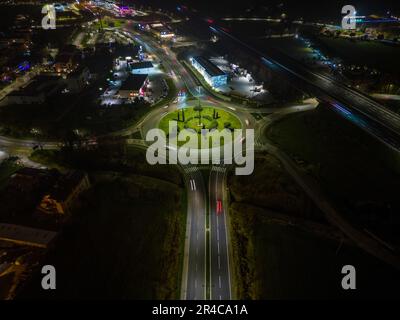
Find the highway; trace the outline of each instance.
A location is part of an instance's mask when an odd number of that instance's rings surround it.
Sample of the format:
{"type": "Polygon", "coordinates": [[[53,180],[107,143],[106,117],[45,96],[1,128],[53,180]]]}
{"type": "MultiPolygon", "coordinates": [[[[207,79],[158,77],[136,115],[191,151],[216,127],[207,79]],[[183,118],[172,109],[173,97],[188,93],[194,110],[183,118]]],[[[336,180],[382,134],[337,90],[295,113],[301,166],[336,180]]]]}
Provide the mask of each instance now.
{"type": "MultiPolygon", "coordinates": [[[[224,209],[228,207],[226,200],[226,168],[222,165],[214,165],[210,172],[208,187],[204,183],[203,175],[197,166],[182,166],[186,183],[188,199],[186,234],[181,294],[181,299],[198,300],[210,299],[221,300],[232,299],[229,257],[229,237],[227,225],[227,215],[224,209]]],[[[172,77],[178,89],[187,88],[193,94],[197,93],[198,84],[191,74],[177,60],[175,55],[169,48],[162,48],[153,40],[139,34],[131,35],[160,59],[162,59],[166,71],[176,75],[172,77]]],[[[172,103],[154,109],[132,127],[112,134],[120,136],[127,135],[138,130],[142,132],[143,138],[149,129],[157,127],[160,120],[165,114],[178,108],[178,103],[172,103]]],[[[219,101],[217,97],[210,96],[203,87],[201,98],[207,104],[216,104],[220,107],[234,113],[241,120],[243,127],[254,128],[256,124],[255,120],[243,106],[224,101],[219,101]]],[[[38,144],[45,148],[58,148],[59,144],[57,141],[37,141],[33,139],[24,140],[5,137],[0,137],[0,145],[6,148],[15,149],[20,148],[28,151],[38,144]]],[[[127,143],[143,148],[147,148],[144,140],[127,139],[127,143]]],[[[182,107],[189,107],[193,102],[189,102],[182,107]]],[[[259,110],[259,112],[266,112],[269,110],[259,110]]]]}
{"type": "Polygon", "coordinates": [[[209,234],[210,240],[209,244],[210,252],[210,299],[217,300],[231,300],[231,285],[229,259],[228,242],[228,234],[225,208],[227,205],[225,193],[226,187],[225,181],[226,175],[226,167],[222,166],[214,166],[210,172],[209,181],[209,205],[210,209],[209,226],[209,234]]]}
{"type": "Polygon", "coordinates": [[[206,280],[206,256],[207,252],[206,247],[206,191],[202,175],[198,168],[194,166],[183,166],[185,172],[188,194],[187,229],[186,233],[185,258],[181,294],[182,299],[193,300],[205,300],[207,287],[206,280]]]}
{"type": "Polygon", "coordinates": [[[312,71],[297,61],[281,52],[267,49],[262,52],[258,50],[230,34],[216,27],[211,27],[211,30],[239,44],[257,58],[262,59],[263,63],[270,69],[283,75],[292,83],[297,87],[310,92],[321,100],[330,104],[334,110],[346,119],[351,121],[365,131],[396,151],[400,151],[400,115],[389,110],[379,103],[362,93],[345,85],[339,81],[329,76],[312,71]]]}
{"type": "Polygon", "coordinates": [[[273,155],[280,160],[286,171],[325,215],[328,221],[339,229],[350,239],[362,249],[379,259],[400,270],[400,260],[393,250],[388,249],[386,245],[381,243],[381,241],[374,238],[369,234],[358,229],[345,219],[343,214],[341,214],[319,186],[314,179],[304,173],[290,157],[283,151],[269,141],[265,132],[270,125],[291,113],[300,112],[313,109],[317,105],[310,103],[310,105],[299,107],[295,106],[279,112],[269,115],[267,120],[262,125],[257,128],[257,137],[256,146],[259,151],[263,150],[273,155]]]}
{"type": "MultiPolygon", "coordinates": [[[[205,187],[202,174],[197,166],[183,166],[188,193],[187,225],[183,272],[182,279],[181,298],[189,300],[202,300],[211,299],[222,300],[231,299],[231,283],[229,265],[229,253],[228,248],[225,207],[225,168],[221,166],[216,166],[210,171],[210,182],[208,190],[205,187]],[[220,199],[223,204],[221,212],[217,215],[216,201],[220,199]],[[207,192],[209,212],[207,212],[207,192]]],[[[175,84],[179,90],[186,87],[192,95],[197,96],[197,90],[199,86],[193,77],[176,58],[175,54],[168,48],[161,49],[157,43],[149,37],[135,33],[134,39],[146,47],[148,51],[153,53],[162,61],[167,72],[172,73],[175,84]]],[[[157,127],[160,120],[164,115],[178,108],[177,102],[153,111],[138,124],[144,137],[148,130],[157,127]]],[[[243,124],[253,125],[254,119],[243,107],[218,101],[209,95],[203,94],[200,98],[210,104],[215,104],[230,111],[235,110],[235,114],[240,118],[243,124]]],[[[183,107],[188,108],[196,101],[186,103],[183,107]]]]}
{"type": "MultiPolygon", "coordinates": [[[[207,188],[204,182],[203,176],[199,168],[195,166],[182,166],[185,179],[188,198],[186,234],[181,294],[181,299],[198,300],[210,299],[221,300],[232,299],[229,257],[229,235],[227,225],[227,214],[224,209],[228,207],[226,196],[226,168],[222,165],[214,165],[209,174],[209,182],[207,188]]],[[[173,80],[178,89],[186,88],[196,96],[198,85],[192,74],[187,71],[176,58],[175,54],[169,48],[162,48],[153,40],[146,36],[135,34],[131,35],[137,41],[145,45],[147,50],[162,60],[167,73],[173,74],[173,80]]],[[[123,136],[139,130],[144,138],[149,129],[157,127],[160,120],[164,115],[178,108],[178,103],[170,103],[169,105],[155,108],[131,128],[112,133],[112,135],[123,136]]],[[[220,101],[217,97],[211,96],[203,87],[201,99],[205,103],[215,105],[234,113],[241,121],[244,128],[256,128],[256,121],[244,106],[225,101],[220,101]]],[[[3,147],[18,148],[29,150],[40,142],[33,139],[26,140],[0,137],[0,143],[3,147]]],[[[39,144],[45,148],[58,148],[58,141],[43,141],[39,144]]],[[[146,148],[146,142],[128,138],[127,143],[135,145],[142,148],[146,148]]],[[[188,102],[182,107],[190,107],[193,102],[188,102]]],[[[256,112],[269,112],[277,110],[262,110],[256,112]]]]}

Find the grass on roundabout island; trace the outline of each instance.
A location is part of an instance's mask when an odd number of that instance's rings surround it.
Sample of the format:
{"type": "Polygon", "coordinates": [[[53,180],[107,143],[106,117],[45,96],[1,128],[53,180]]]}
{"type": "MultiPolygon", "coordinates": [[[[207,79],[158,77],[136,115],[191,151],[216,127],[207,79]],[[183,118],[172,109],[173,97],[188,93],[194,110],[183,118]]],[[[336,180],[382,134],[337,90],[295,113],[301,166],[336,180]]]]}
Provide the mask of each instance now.
{"type": "Polygon", "coordinates": [[[229,112],[218,108],[206,106],[201,106],[201,111],[199,112],[198,106],[196,107],[189,107],[171,112],[162,118],[159,124],[159,128],[165,132],[169,139],[169,126],[170,122],[178,127],[178,134],[183,131],[189,136],[186,141],[178,141],[178,146],[182,146],[189,141],[192,143],[185,145],[191,148],[201,148],[201,140],[209,139],[208,147],[215,147],[220,146],[221,141],[216,139],[213,140],[213,136],[220,133],[224,129],[226,128],[232,131],[232,135],[234,129],[241,129],[242,127],[240,120],[236,116],[229,112]],[[201,134],[201,129],[208,129],[209,131],[205,136],[201,134]]]}

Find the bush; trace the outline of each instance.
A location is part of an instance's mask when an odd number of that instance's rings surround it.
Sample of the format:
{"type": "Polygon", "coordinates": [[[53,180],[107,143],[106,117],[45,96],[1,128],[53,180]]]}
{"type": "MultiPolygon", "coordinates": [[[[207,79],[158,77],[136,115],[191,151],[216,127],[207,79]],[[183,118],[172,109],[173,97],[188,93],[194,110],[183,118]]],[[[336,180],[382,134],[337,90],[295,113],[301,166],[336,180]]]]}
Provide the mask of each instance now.
{"type": "Polygon", "coordinates": [[[209,129],[209,130],[218,128],[218,122],[215,120],[213,120],[210,124],[207,129],[209,129]]]}

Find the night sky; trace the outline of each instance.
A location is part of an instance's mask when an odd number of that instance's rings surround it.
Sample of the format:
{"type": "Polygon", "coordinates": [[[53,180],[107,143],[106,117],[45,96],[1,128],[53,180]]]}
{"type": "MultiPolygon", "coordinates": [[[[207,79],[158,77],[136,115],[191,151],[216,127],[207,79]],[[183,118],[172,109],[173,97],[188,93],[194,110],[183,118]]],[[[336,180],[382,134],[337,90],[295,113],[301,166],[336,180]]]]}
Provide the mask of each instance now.
{"type": "Polygon", "coordinates": [[[208,1],[192,0],[174,1],[156,0],[140,0],[136,1],[130,0],[124,0],[132,3],[154,4],[163,7],[174,8],[178,4],[184,4],[191,8],[196,8],[210,15],[242,14],[244,15],[249,14],[261,15],[272,14],[282,10],[290,16],[294,18],[302,17],[315,20],[326,19],[341,19],[341,9],[344,5],[351,4],[355,6],[360,15],[368,15],[373,13],[384,14],[389,10],[396,14],[400,14],[400,1],[390,0],[377,0],[371,1],[363,0],[319,1],[315,0],[305,1],[291,0],[283,1],[271,0],[273,1],[257,0],[236,1],[228,0],[208,1]]]}

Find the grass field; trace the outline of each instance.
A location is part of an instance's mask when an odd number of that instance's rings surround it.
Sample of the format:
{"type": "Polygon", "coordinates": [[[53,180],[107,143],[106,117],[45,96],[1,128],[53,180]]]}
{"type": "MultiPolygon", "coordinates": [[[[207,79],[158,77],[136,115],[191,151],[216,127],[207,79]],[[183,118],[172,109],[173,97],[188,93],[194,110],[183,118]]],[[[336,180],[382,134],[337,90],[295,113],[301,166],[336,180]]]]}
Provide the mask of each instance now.
{"type": "Polygon", "coordinates": [[[284,172],[282,166],[279,161],[271,156],[262,157],[257,156],[255,160],[254,171],[252,175],[244,176],[230,175],[228,183],[230,190],[231,198],[232,202],[247,203],[263,208],[295,216],[312,219],[318,221],[324,220],[319,212],[313,207],[311,202],[288,174],[284,172]]]}
{"type": "Polygon", "coordinates": [[[79,100],[68,97],[59,98],[52,103],[25,105],[13,105],[3,106],[0,110],[0,134],[11,136],[19,138],[36,136],[32,133],[32,129],[38,130],[39,136],[48,139],[63,138],[67,132],[78,129],[83,133],[89,135],[98,134],[102,134],[120,130],[133,124],[151,110],[149,105],[145,103],[141,103],[124,105],[117,105],[108,108],[102,107],[93,101],[94,97],[89,97],[86,93],[79,96],[79,100]]]}
{"type": "Polygon", "coordinates": [[[236,299],[308,299],[349,298],[395,296],[397,287],[400,283],[398,272],[353,246],[348,245],[328,236],[328,232],[338,232],[326,223],[323,216],[304,195],[284,171],[276,159],[269,156],[256,159],[254,175],[247,177],[231,176],[228,182],[231,195],[231,201],[229,213],[231,244],[233,252],[233,270],[236,299]],[[341,268],[347,264],[355,265],[357,272],[357,290],[352,292],[342,290],[340,285],[342,277],[341,268]]]}
{"type": "Polygon", "coordinates": [[[50,168],[55,168],[63,170],[67,170],[73,168],[88,172],[109,171],[123,172],[129,174],[138,174],[167,181],[177,185],[182,185],[182,178],[180,173],[173,165],[165,166],[154,166],[149,164],[146,159],[146,151],[122,144],[115,143],[113,144],[107,144],[101,145],[95,150],[87,150],[83,149],[71,150],[38,150],[32,153],[30,160],[41,163],[50,168]]]}
{"type": "Polygon", "coordinates": [[[318,40],[332,56],[338,56],[349,63],[359,65],[365,65],[377,68],[378,69],[389,72],[400,72],[400,61],[398,58],[400,55],[400,47],[396,47],[373,41],[355,41],[339,38],[335,38],[319,37],[318,40]]]}
{"type": "MultiPolygon", "coordinates": [[[[210,107],[202,107],[201,118],[199,118],[199,112],[192,108],[186,108],[182,110],[178,110],[170,113],[163,117],[160,122],[159,127],[162,130],[168,135],[170,122],[171,122],[178,127],[178,132],[184,131],[188,134],[190,141],[188,146],[192,148],[196,148],[201,145],[201,139],[208,139],[213,137],[215,133],[209,132],[205,137],[200,134],[201,129],[206,129],[210,130],[215,129],[219,132],[227,127],[232,130],[241,128],[241,124],[239,119],[231,113],[221,109],[210,107]],[[214,116],[214,109],[218,114],[218,120],[214,116]],[[197,138],[200,141],[197,143],[197,138]],[[184,118],[182,117],[184,112],[184,118]],[[180,118],[178,119],[178,113],[180,118]]],[[[216,140],[217,141],[210,141],[209,146],[220,146],[220,141],[216,140]]],[[[178,145],[183,145],[186,141],[178,141],[178,145]]]]}
{"type": "Polygon", "coordinates": [[[109,17],[105,17],[100,21],[96,22],[94,26],[96,29],[105,28],[111,28],[115,27],[116,28],[120,28],[124,26],[126,22],[125,20],[121,19],[114,19],[109,17]]]}
{"type": "Polygon", "coordinates": [[[54,265],[57,270],[57,290],[53,292],[46,292],[42,290],[27,292],[28,296],[60,299],[64,298],[85,299],[177,299],[179,294],[182,246],[184,235],[185,216],[181,189],[175,185],[156,179],[144,178],[140,176],[107,173],[102,175],[92,189],[85,193],[81,200],[82,206],[74,211],[75,222],[67,228],[57,244],[56,249],[49,256],[46,263],[54,265]]]}
{"type": "Polygon", "coordinates": [[[0,190],[6,185],[8,180],[13,173],[17,171],[20,167],[19,165],[15,163],[15,161],[7,159],[0,163],[0,190]]]}
{"type": "Polygon", "coordinates": [[[364,225],[394,241],[398,241],[398,229],[400,225],[398,214],[400,207],[400,202],[397,192],[400,188],[399,169],[399,157],[359,128],[344,120],[338,115],[324,106],[320,106],[316,110],[291,116],[273,125],[268,132],[269,138],[300,163],[303,169],[317,180],[326,193],[346,215],[348,219],[356,221],[360,227],[364,225]]]}
{"type": "Polygon", "coordinates": [[[122,152],[109,146],[93,151],[36,151],[32,158],[51,167],[75,168],[86,170],[93,186],[80,197],[80,205],[74,209],[72,223],[66,227],[56,246],[45,262],[57,267],[57,290],[53,292],[46,292],[40,289],[39,278],[35,279],[21,297],[40,297],[54,299],[70,298],[81,299],[179,299],[186,216],[186,195],[182,187],[182,179],[178,170],[173,166],[151,166],[146,163],[144,151],[129,147],[122,152]]]}
{"type": "Polygon", "coordinates": [[[231,220],[239,234],[235,236],[245,248],[241,256],[244,266],[253,266],[247,276],[249,286],[241,291],[242,297],[257,299],[317,299],[340,298],[374,298],[395,297],[400,280],[398,272],[353,246],[342,245],[338,242],[319,237],[291,226],[272,223],[263,220],[263,211],[233,211],[231,213],[231,220]],[[346,291],[341,288],[341,270],[344,265],[352,265],[356,268],[357,276],[357,290],[351,291],[346,291]]]}

